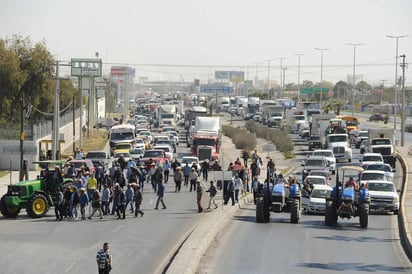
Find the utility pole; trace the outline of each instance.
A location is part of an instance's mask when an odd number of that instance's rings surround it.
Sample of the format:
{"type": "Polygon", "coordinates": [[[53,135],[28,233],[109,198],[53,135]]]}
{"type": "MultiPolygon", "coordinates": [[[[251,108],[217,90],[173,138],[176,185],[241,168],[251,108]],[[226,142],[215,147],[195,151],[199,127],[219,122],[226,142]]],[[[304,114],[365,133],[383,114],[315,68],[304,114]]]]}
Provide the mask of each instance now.
{"type": "Polygon", "coordinates": [[[398,42],[399,38],[403,38],[408,36],[406,35],[397,35],[399,36],[393,35],[386,35],[386,37],[396,39],[396,46],[395,65],[395,79],[394,83],[395,91],[395,98],[394,117],[394,127],[395,131],[397,127],[397,122],[398,104],[398,84],[397,86],[398,80],[397,72],[398,68],[398,57],[399,59],[398,52],[398,42]]]}
{"type": "Polygon", "coordinates": [[[401,66],[402,70],[402,92],[401,111],[401,147],[405,146],[404,145],[405,124],[405,116],[406,118],[405,111],[405,70],[406,66],[405,59],[406,57],[404,53],[403,55],[399,56],[402,58],[402,62],[401,66]]]}
{"type": "Polygon", "coordinates": [[[298,84],[297,99],[298,103],[300,100],[300,57],[305,54],[301,53],[295,53],[294,55],[298,56],[298,84]]]}
{"type": "Polygon", "coordinates": [[[282,65],[283,59],[286,59],[286,57],[278,57],[280,58],[276,58],[280,60],[280,80],[279,84],[280,90],[280,94],[283,98],[283,77],[282,73],[284,72],[283,69],[283,63],[282,65]]]}
{"type": "Polygon", "coordinates": [[[379,81],[382,81],[381,96],[380,101],[381,103],[380,102],[381,112],[382,110],[383,104],[383,100],[384,86],[385,81],[388,81],[383,79],[379,81]]]}
{"type": "Polygon", "coordinates": [[[329,50],[329,48],[315,48],[315,50],[321,51],[321,72],[320,89],[320,108],[322,111],[322,105],[323,89],[323,57],[324,51],[329,50]]]}
{"type": "MultiPolygon", "coordinates": [[[[57,154],[59,145],[59,130],[60,98],[59,94],[60,92],[59,69],[59,61],[57,61],[56,64],[56,74],[55,95],[54,112],[53,121],[53,125],[52,146],[52,155],[51,159],[54,160],[58,160],[57,154]]],[[[61,155],[61,153],[59,150],[59,155],[61,155]]]]}
{"type": "Polygon", "coordinates": [[[352,105],[352,116],[354,116],[355,106],[355,99],[356,81],[355,73],[356,59],[356,47],[364,44],[356,43],[347,43],[346,45],[354,46],[353,47],[353,83],[352,105]]]}
{"type": "Polygon", "coordinates": [[[24,96],[24,92],[25,91],[21,90],[20,105],[20,164],[19,181],[22,181],[24,172],[23,174],[24,149],[24,137],[25,139],[24,132],[24,113],[25,107],[24,96]]]}

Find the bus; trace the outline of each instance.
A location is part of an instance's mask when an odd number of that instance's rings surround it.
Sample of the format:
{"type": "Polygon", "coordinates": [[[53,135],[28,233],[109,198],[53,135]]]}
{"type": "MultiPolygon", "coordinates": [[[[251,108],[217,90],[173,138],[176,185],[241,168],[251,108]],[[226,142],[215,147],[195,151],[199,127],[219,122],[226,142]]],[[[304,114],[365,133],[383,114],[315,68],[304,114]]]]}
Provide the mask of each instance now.
{"type": "Polygon", "coordinates": [[[123,142],[130,142],[134,148],[135,143],[136,129],[134,125],[126,124],[121,124],[123,125],[118,125],[111,127],[109,134],[109,142],[111,150],[115,147],[116,143],[123,142]]]}
{"type": "Polygon", "coordinates": [[[341,115],[340,115],[336,118],[344,120],[346,124],[346,128],[348,133],[352,130],[358,130],[359,122],[358,118],[353,116],[341,115]]]}

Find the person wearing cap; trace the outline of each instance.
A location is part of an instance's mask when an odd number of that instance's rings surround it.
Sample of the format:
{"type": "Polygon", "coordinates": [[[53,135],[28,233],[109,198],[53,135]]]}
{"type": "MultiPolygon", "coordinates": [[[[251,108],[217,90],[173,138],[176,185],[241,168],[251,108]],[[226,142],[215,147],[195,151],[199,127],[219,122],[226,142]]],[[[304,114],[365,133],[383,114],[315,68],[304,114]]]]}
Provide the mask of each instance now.
{"type": "Polygon", "coordinates": [[[134,195],[134,188],[132,188],[131,184],[128,184],[125,193],[126,202],[125,203],[125,212],[127,209],[127,207],[130,202],[130,206],[131,208],[130,210],[132,214],[134,211],[133,201],[134,195]]]}
{"type": "Polygon", "coordinates": [[[275,165],[275,164],[272,158],[270,158],[267,164],[267,171],[269,175],[270,178],[272,178],[274,174],[275,170],[276,172],[275,165]]]}
{"type": "Polygon", "coordinates": [[[80,193],[80,198],[79,196],[80,204],[81,219],[84,220],[86,219],[85,213],[85,209],[89,202],[89,198],[85,188],[81,187],[79,191],[80,193]]]}
{"type": "Polygon", "coordinates": [[[145,182],[147,177],[147,171],[145,166],[143,165],[145,164],[141,164],[139,167],[141,174],[139,177],[139,184],[141,191],[143,191],[145,182]]]}
{"type": "Polygon", "coordinates": [[[224,199],[224,204],[227,205],[229,201],[230,198],[232,202],[232,206],[236,205],[235,204],[234,191],[234,184],[233,180],[231,180],[226,184],[224,199]]]}
{"type": "MultiPolygon", "coordinates": [[[[89,178],[87,182],[87,191],[88,197],[91,197],[94,192],[97,188],[97,180],[94,175],[95,174],[91,173],[89,178]]],[[[90,206],[89,209],[89,214],[90,214],[92,210],[92,206],[90,206]]],[[[86,174],[88,173],[87,171],[86,174]]]]}
{"type": "Polygon", "coordinates": [[[208,180],[208,172],[210,168],[210,165],[208,159],[205,159],[202,163],[201,168],[203,180],[206,181],[208,180]]]}
{"type": "Polygon", "coordinates": [[[157,190],[158,183],[159,184],[163,182],[163,173],[161,170],[161,168],[154,163],[152,163],[152,167],[150,171],[152,183],[152,187],[155,193],[157,190]]]}
{"type": "Polygon", "coordinates": [[[78,215],[77,208],[78,205],[80,200],[78,191],[76,187],[72,185],[71,190],[70,205],[69,214],[69,218],[72,219],[77,220],[78,215]]]}
{"type": "Polygon", "coordinates": [[[136,184],[135,186],[134,184],[134,195],[133,199],[135,204],[135,217],[137,217],[140,212],[141,217],[143,217],[144,213],[140,208],[142,202],[143,196],[142,198],[142,193],[140,189],[140,186],[136,184]]]}
{"type": "Polygon", "coordinates": [[[57,201],[55,205],[55,211],[56,221],[61,221],[63,218],[63,204],[64,198],[63,193],[61,189],[62,188],[57,188],[57,201]]]}
{"type": "Polygon", "coordinates": [[[196,191],[196,182],[198,179],[198,175],[195,169],[195,167],[194,169],[192,166],[191,171],[189,175],[189,178],[188,178],[190,182],[190,193],[192,190],[193,188],[193,191],[196,191]]]}
{"type": "Polygon", "coordinates": [[[102,209],[104,217],[105,216],[109,214],[110,208],[110,200],[111,192],[108,184],[103,184],[103,188],[101,200],[102,204],[102,209]]]}
{"type": "Polygon", "coordinates": [[[163,183],[160,182],[158,185],[157,190],[157,194],[158,198],[156,203],[156,207],[153,209],[157,210],[158,208],[159,203],[160,201],[163,207],[162,208],[162,209],[166,209],[167,208],[164,202],[164,194],[165,188],[163,184],[163,183]]]}
{"type": "Polygon", "coordinates": [[[174,173],[175,190],[175,192],[180,192],[181,188],[181,185],[184,174],[183,176],[182,168],[179,165],[177,168],[176,166],[176,171],[174,173]]]}
{"type": "Polygon", "coordinates": [[[91,201],[93,210],[92,211],[91,215],[88,217],[87,217],[90,221],[97,211],[99,214],[99,218],[102,219],[103,219],[103,214],[101,209],[101,205],[100,194],[98,190],[96,188],[92,194],[91,199],[91,201]]]}
{"type": "Polygon", "coordinates": [[[118,191],[117,200],[117,219],[125,219],[125,207],[126,197],[122,187],[118,186],[117,186],[119,193],[118,191]]]}

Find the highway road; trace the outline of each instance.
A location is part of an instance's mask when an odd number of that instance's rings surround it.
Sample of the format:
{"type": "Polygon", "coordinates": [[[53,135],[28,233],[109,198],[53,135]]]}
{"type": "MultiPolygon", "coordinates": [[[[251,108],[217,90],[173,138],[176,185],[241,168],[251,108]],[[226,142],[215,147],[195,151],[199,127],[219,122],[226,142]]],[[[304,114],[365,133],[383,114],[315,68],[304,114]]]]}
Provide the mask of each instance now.
{"type": "MultiPolygon", "coordinates": [[[[197,213],[196,194],[184,186],[180,193],[174,192],[173,177],[166,186],[165,202],[167,206],[166,210],[153,210],[156,196],[148,185],[144,188],[142,209],[145,213],[144,217],[134,218],[129,211],[125,220],[116,220],[114,216],[109,216],[100,221],[97,217],[90,221],[70,221],[55,222],[54,211],[50,211],[45,218],[33,219],[27,217],[25,210],[15,219],[6,219],[0,216],[0,266],[0,273],[41,273],[45,274],[66,273],[95,273],[97,268],[95,259],[96,253],[102,246],[103,242],[109,242],[111,252],[113,256],[113,273],[162,273],[167,267],[170,260],[179,246],[202,218],[207,216],[207,211],[201,214],[197,213]]],[[[239,154],[234,150],[223,147],[227,160],[234,160],[239,154]]],[[[178,147],[177,154],[178,159],[188,154],[189,150],[184,143],[178,147]]],[[[208,200],[205,196],[204,203],[208,200]]]]}
{"type": "MultiPolygon", "coordinates": [[[[314,215],[302,215],[299,224],[291,224],[289,214],[285,213],[271,213],[270,223],[262,224],[255,223],[255,207],[250,200],[247,207],[236,215],[226,229],[219,234],[199,265],[198,273],[328,273],[345,271],[349,273],[396,273],[412,273],[412,265],[405,255],[400,243],[398,231],[398,217],[389,213],[375,213],[370,216],[368,229],[359,228],[359,219],[343,220],[339,219],[337,227],[325,227],[324,222],[324,216],[314,215]]],[[[358,161],[360,155],[358,149],[354,149],[354,162],[358,161]]],[[[399,183],[399,171],[395,176],[395,182],[399,183]]],[[[300,176],[300,168],[298,168],[295,176],[300,176]]]]}

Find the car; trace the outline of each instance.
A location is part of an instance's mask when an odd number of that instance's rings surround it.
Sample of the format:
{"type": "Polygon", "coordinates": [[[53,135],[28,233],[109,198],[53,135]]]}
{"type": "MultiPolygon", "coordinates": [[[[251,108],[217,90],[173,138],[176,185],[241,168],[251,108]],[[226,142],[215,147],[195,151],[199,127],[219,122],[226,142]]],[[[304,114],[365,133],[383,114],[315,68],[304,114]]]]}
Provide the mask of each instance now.
{"type": "Polygon", "coordinates": [[[134,148],[129,150],[130,157],[133,157],[135,159],[141,159],[143,156],[145,150],[141,148],[134,148]]]}
{"type": "Polygon", "coordinates": [[[313,186],[320,185],[328,186],[329,185],[329,181],[323,176],[308,175],[304,180],[304,184],[307,184],[308,180],[310,180],[310,182],[313,186]]]}
{"type": "Polygon", "coordinates": [[[328,182],[330,182],[330,180],[332,180],[331,174],[329,169],[318,169],[320,170],[314,169],[316,170],[311,170],[308,175],[309,176],[321,176],[325,177],[328,182]]]}
{"type": "Polygon", "coordinates": [[[306,159],[306,160],[302,162],[303,169],[302,176],[302,182],[312,169],[329,169],[329,165],[325,157],[321,156],[311,156],[306,159]]]}
{"type": "Polygon", "coordinates": [[[172,162],[173,158],[173,149],[170,145],[166,144],[158,144],[153,147],[153,149],[158,150],[163,150],[166,154],[166,155],[168,158],[169,162],[172,162]]]}
{"type": "Polygon", "coordinates": [[[359,131],[356,137],[355,146],[355,148],[360,148],[361,143],[363,140],[367,140],[368,138],[368,131],[364,131],[363,130],[359,131]]]}
{"type": "Polygon", "coordinates": [[[93,163],[92,160],[88,159],[81,159],[83,160],[78,159],[74,159],[69,161],[69,163],[73,165],[73,166],[76,170],[76,171],[80,170],[80,169],[82,166],[89,170],[90,174],[95,174],[95,168],[93,163]]]}
{"type": "Polygon", "coordinates": [[[369,141],[368,139],[364,139],[364,141],[363,139],[360,145],[360,154],[364,154],[365,153],[367,148],[369,145],[369,141]]]}
{"type": "Polygon", "coordinates": [[[169,136],[173,138],[177,146],[179,145],[179,137],[177,132],[175,131],[169,131],[169,136]]]}
{"type": "Polygon", "coordinates": [[[384,171],[387,179],[389,181],[393,181],[394,175],[394,174],[396,171],[396,170],[392,168],[390,164],[383,163],[385,164],[379,163],[369,163],[371,164],[367,164],[364,168],[366,170],[377,170],[384,171]]]}
{"type": "Polygon", "coordinates": [[[153,137],[151,132],[146,130],[145,130],[138,132],[138,135],[142,136],[146,136],[150,144],[153,142],[153,137]]]}
{"type": "Polygon", "coordinates": [[[170,141],[170,136],[168,135],[158,135],[154,136],[153,140],[153,144],[156,145],[160,142],[158,141],[170,141]]]}
{"type": "Polygon", "coordinates": [[[359,161],[360,161],[362,165],[365,165],[371,163],[384,163],[384,161],[383,156],[379,153],[364,153],[362,157],[359,161]]]}
{"type": "Polygon", "coordinates": [[[392,211],[396,215],[398,215],[400,206],[399,195],[393,182],[377,180],[367,181],[367,186],[371,200],[370,205],[371,210],[382,211],[392,211]]]}
{"type": "Polygon", "coordinates": [[[131,157],[130,153],[130,149],[118,149],[120,150],[115,150],[113,158],[113,160],[117,162],[120,157],[123,156],[123,157],[125,161],[129,161],[130,157],[131,157]]]}
{"type": "Polygon", "coordinates": [[[176,153],[176,144],[173,138],[173,140],[168,139],[170,140],[160,139],[162,140],[158,140],[153,144],[158,145],[165,145],[163,144],[170,145],[173,149],[173,153],[176,153]]]}
{"type": "Polygon", "coordinates": [[[336,166],[336,160],[333,151],[329,149],[317,149],[312,152],[311,156],[321,156],[325,157],[328,162],[329,166],[329,170],[333,173],[331,174],[335,174],[336,166]]]}
{"type": "Polygon", "coordinates": [[[107,167],[111,166],[111,160],[112,160],[109,154],[110,153],[108,153],[104,151],[89,151],[86,155],[85,159],[91,159],[94,164],[97,164],[99,161],[101,165],[107,167]]]}
{"type": "Polygon", "coordinates": [[[314,187],[311,192],[306,191],[302,191],[302,209],[304,212],[312,214],[313,213],[323,213],[325,212],[326,204],[326,197],[329,197],[331,193],[332,189],[330,186],[320,185],[314,185],[314,187]]]}
{"type": "Polygon", "coordinates": [[[256,122],[261,122],[262,116],[262,112],[256,112],[254,116],[253,115],[253,120],[256,122]]]}
{"type": "Polygon", "coordinates": [[[162,133],[164,133],[172,131],[176,131],[176,129],[174,127],[166,126],[164,128],[163,126],[162,133]]]}
{"type": "Polygon", "coordinates": [[[370,122],[375,121],[382,121],[382,123],[385,119],[383,115],[381,114],[374,114],[370,116],[369,119],[370,122]]]}
{"type": "Polygon", "coordinates": [[[359,180],[360,184],[365,183],[366,183],[369,181],[374,180],[387,181],[387,179],[386,175],[384,171],[376,170],[365,170],[359,174],[359,180]]]}
{"type": "Polygon", "coordinates": [[[133,147],[138,148],[145,149],[147,148],[145,139],[142,138],[144,137],[139,137],[135,138],[135,146],[133,147]]]}
{"type": "Polygon", "coordinates": [[[315,149],[321,149],[322,147],[322,143],[320,137],[320,135],[311,135],[308,140],[308,149],[311,151],[315,149]]]}
{"type": "Polygon", "coordinates": [[[197,163],[198,170],[197,171],[199,174],[200,172],[201,167],[200,166],[198,157],[194,156],[184,156],[181,161],[181,165],[183,166],[186,165],[187,162],[190,167],[193,163],[197,163]]]}
{"type": "Polygon", "coordinates": [[[145,164],[147,166],[149,159],[151,159],[155,162],[157,166],[162,167],[164,162],[168,159],[165,152],[163,150],[159,149],[151,149],[145,151],[142,158],[141,157],[141,162],[145,164]]]}

